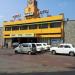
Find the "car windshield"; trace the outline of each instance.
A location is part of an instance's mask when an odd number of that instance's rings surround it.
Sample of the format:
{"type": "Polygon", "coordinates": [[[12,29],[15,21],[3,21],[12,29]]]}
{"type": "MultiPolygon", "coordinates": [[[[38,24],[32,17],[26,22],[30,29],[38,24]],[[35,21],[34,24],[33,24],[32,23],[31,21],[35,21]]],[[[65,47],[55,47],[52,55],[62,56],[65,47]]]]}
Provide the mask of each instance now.
{"type": "Polygon", "coordinates": [[[41,44],[37,44],[37,46],[41,46],[41,44]]]}
{"type": "Polygon", "coordinates": [[[13,43],[13,45],[19,45],[19,43],[13,43]]]}
{"type": "Polygon", "coordinates": [[[26,47],[28,47],[28,44],[21,44],[21,46],[26,47]]]}
{"type": "Polygon", "coordinates": [[[46,46],[46,44],[42,44],[45,46],[46,46]]]}

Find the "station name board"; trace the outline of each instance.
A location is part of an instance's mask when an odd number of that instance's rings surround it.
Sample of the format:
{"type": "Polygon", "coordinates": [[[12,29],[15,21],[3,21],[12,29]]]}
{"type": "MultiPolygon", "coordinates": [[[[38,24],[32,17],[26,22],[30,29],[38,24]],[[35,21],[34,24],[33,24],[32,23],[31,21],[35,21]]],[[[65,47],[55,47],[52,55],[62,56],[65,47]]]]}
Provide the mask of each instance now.
{"type": "Polygon", "coordinates": [[[32,34],[12,34],[9,36],[14,37],[34,37],[34,36],[33,32],[32,34]]]}

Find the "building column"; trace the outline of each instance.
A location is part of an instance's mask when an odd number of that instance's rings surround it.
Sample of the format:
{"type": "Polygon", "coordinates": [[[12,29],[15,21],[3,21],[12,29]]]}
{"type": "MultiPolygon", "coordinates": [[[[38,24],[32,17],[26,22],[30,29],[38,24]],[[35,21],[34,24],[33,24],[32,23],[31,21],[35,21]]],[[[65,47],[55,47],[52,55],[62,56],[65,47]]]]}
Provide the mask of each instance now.
{"type": "Polygon", "coordinates": [[[12,39],[5,39],[5,43],[7,47],[8,48],[12,48],[12,39]]]}

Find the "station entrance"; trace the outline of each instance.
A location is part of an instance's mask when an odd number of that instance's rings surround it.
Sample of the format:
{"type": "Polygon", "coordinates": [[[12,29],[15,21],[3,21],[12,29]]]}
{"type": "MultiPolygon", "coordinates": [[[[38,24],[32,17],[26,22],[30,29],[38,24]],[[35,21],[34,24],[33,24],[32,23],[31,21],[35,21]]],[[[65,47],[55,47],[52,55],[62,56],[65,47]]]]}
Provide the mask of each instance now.
{"type": "Polygon", "coordinates": [[[12,43],[18,42],[19,43],[37,43],[37,38],[12,38],[12,43]]]}

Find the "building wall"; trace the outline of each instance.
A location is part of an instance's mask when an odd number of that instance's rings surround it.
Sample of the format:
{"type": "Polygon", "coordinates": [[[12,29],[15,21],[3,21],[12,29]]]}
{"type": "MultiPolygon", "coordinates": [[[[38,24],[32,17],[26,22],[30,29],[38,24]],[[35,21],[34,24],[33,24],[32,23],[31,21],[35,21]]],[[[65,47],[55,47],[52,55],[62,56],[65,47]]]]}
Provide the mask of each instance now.
{"type": "Polygon", "coordinates": [[[64,38],[66,43],[71,43],[75,45],[75,20],[73,20],[65,22],[64,30],[65,32],[65,38],[64,38]]]}
{"type": "Polygon", "coordinates": [[[1,48],[4,44],[3,33],[3,27],[0,27],[0,46],[1,48]]]}
{"type": "Polygon", "coordinates": [[[44,18],[36,18],[36,20],[34,19],[29,19],[18,21],[8,22],[4,22],[4,28],[3,35],[5,36],[3,36],[6,41],[4,42],[9,43],[9,48],[12,41],[12,38],[19,38],[17,39],[22,38],[20,39],[30,37],[34,38],[38,38],[39,41],[36,42],[45,42],[49,44],[55,44],[61,42],[61,39],[63,39],[63,34],[62,36],[63,32],[63,27],[64,23],[63,25],[63,19],[64,19],[63,15],[59,15],[55,16],[52,16],[44,18]],[[25,27],[22,26],[27,26],[27,28],[25,29],[21,29],[25,27]],[[17,28],[15,29],[13,31],[13,28],[17,28]],[[34,29],[33,26],[36,26],[34,29]],[[32,29],[31,27],[32,25],[32,29]]]}

